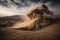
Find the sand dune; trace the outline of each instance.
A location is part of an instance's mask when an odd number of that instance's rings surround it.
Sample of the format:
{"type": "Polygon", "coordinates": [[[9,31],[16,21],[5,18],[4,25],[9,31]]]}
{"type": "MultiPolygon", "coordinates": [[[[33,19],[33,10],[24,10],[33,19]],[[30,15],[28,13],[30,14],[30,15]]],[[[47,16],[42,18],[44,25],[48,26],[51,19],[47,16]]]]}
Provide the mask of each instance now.
{"type": "Polygon", "coordinates": [[[9,28],[4,28],[0,29],[0,40],[60,40],[60,29],[59,25],[60,23],[55,23],[51,25],[49,25],[49,26],[38,31],[22,31],[9,28]]]}

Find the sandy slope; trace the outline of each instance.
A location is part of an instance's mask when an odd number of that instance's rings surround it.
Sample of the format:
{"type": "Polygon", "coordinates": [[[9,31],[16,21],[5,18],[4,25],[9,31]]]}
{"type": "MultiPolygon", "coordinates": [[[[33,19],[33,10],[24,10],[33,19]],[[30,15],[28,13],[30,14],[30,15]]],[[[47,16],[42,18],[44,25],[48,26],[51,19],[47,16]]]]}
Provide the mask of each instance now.
{"type": "Polygon", "coordinates": [[[56,23],[51,25],[46,28],[44,28],[38,31],[22,31],[9,28],[4,28],[0,29],[0,40],[60,40],[60,30],[59,23],[56,23]]]}

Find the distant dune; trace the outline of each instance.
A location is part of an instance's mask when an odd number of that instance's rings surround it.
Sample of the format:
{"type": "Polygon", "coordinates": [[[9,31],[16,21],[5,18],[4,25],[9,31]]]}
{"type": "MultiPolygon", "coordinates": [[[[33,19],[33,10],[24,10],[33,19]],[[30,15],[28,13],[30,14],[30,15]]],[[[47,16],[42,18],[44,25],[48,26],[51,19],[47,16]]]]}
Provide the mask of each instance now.
{"type": "Polygon", "coordinates": [[[16,23],[19,22],[23,22],[24,20],[23,21],[23,16],[21,15],[12,15],[14,16],[10,16],[0,17],[0,26],[4,27],[7,26],[11,26],[16,23]]]}

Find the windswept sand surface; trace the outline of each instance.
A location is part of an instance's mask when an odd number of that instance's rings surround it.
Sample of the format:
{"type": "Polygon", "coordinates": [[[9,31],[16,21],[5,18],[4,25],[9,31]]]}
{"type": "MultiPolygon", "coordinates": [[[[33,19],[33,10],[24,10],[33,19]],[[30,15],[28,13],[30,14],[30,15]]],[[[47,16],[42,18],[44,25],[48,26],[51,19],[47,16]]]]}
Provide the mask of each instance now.
{"type": "Polygon", "coordinates": [[[60,28],[59,23],[54,23],[56,24],[53,24],[49,26],[38,31],[22,31],[9,28],[4,28],[0,29],[0,40],[60,40],[60,28]]]}

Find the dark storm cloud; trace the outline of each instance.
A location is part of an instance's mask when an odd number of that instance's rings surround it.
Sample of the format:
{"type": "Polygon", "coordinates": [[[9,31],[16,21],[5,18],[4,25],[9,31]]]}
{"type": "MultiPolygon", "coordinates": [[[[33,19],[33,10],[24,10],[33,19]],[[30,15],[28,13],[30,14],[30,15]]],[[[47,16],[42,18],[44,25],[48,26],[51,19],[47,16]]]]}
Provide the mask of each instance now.
{"type": "Polygon", "coordinates": [[[1,1],[3,0],[0,0],[0,4],[4,5],[2,6],[7,6],[7,2],[9,2],[7,0],[1,1]]]}
{"type": "Polygon", "coordinates": [[[60,2],[60,0],[0,0],[0,5],[7,6],[12,5],[23,6],[29,6],[31,2],[32,3],[40,3],[40,2],[44,3],[51,2],[53,4],[59,4],[60,2]]]}
{"type": "Polygon", "coordinates": [[[40,2],[40,1],[45,3],[48,2],[59,3],[60,3],[60,0],[29,0],[35,2],[40,2]]]}

